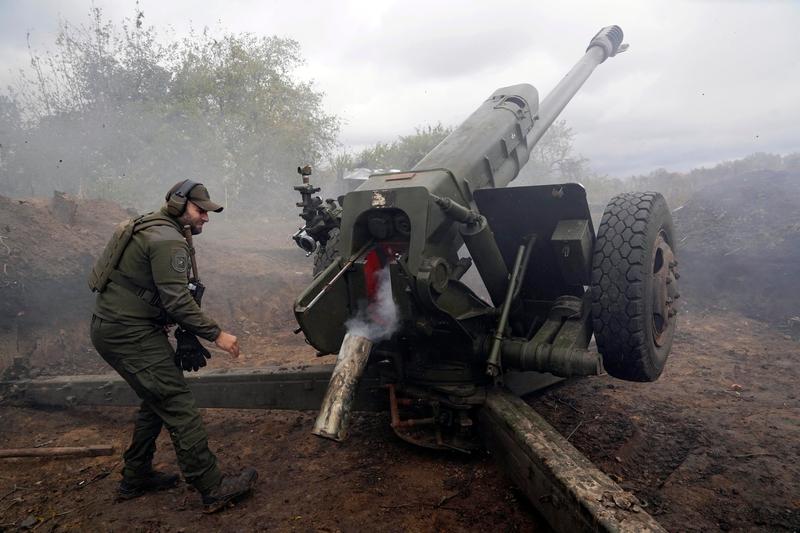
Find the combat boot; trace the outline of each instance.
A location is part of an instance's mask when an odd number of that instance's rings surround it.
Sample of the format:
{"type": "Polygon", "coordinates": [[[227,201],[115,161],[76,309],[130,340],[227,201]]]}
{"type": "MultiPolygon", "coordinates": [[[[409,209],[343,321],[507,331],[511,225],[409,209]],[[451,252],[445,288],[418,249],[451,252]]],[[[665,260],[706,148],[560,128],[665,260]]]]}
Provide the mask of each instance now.
{"type": "Polygon", "coordinates": [[[152,470],[140,478],[134,479],[124,479],[118,484],[117,495],[117,501],[123,501],[133,499],[138,497],[147,492],[152,492],[170,489],[176,486],[180,479],[178,475],[174,474],[168,474],[152,470]]]}
{"type": "Polygon", "coordinates": [[[207,514],[216,512],[222,509],[228,504],[249,493],[252,489],[258,476],[257,471],[253,468],[247,468],[237,475],[224,475],[220,483],[214,489],[202,494],[203,512],[207,514]]]}

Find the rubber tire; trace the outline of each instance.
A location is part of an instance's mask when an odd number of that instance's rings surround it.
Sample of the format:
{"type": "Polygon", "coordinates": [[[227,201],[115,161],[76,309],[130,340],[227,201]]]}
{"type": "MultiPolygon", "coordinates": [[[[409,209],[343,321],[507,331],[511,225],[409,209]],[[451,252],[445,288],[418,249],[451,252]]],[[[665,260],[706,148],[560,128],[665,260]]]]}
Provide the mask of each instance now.
{"type": "Polygon", "coordinates": [[[315,277],[323,271],[332,263],[339,258],[340,254],[339,252],[340,230],[337,228],[333,228],[329,233],[329,238],[324,247],[320,247],[316,252],[314,258],[313,276],[315,277]]]}
{"type": "Polygon", "coordinates": [[[654,382],[662,372],[674,338],[676,316],[670,318],[662,334],[660,347],[655,342],[653,312],[654,308],[653,285],[654,250],[659,233],[675,253],[675,244],[672,217],[666,202],[661,193],[624,193],[612,198],[605,211],[598,229],[592,264],[592,319],[595,338],[606,371],[614,377],[629,381],[654,382]]]}

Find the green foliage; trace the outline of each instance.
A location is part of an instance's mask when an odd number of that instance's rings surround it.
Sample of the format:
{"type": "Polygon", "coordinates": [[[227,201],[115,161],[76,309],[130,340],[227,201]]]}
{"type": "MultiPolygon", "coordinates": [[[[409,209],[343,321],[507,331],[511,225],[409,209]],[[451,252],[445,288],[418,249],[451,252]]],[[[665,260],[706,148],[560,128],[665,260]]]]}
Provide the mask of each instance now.
{"type": "Polygon", "coordinates": [[[156,31],[142,24],[143,14],[137,10],[134,20],[126,19],[119,28],[103,19],[100,9],[90,10],[90,23],[86,26],[74,26],[67,22],[61,22],[54,50],[41,54],[30,48],[31,71],[21,73],[13,98],[19,106],[23,119],[22,142],[10,162],[8,186],[2,191],[7,194],[49,194],[55,189],[85,195],[105,190],[115,200],[133,203],[143,208],[152,207],[151,202],[160,196],[164,183],[178,179],[157,169],[169,169],[152,143],[155,134],[165,129],[164,118],[169,92],[171,48],[158,44],[156,31]]]}
{"type": "Polygon", "coordinates": [[[354,153],[344,149],[329,157],[327,167],[316,172],[315,183],[321,185],[326,196],[333,197],[349,192],[358,182],[342,179],[356,169],[367,169],[371,171],[404,170],[413,168],[423,157],[453,131],[449,128],[438,124],[434,126],[429,125],[415,128],[415,133],[399,137],[391,143],[380,142],[354,153]]]}
{"type": "Polygon", "coordinates": [[[16,90],[0,103],[0,113],[10,101],[20,111],[13,139],[25,138],[13,155],[0,161],[0,194],[49,194],[55,189],[86,195],[100,195],[134,203],[139,208],[152,208],[171,184],[186,177],[205,182],[217,199],[243,207],[291,209],[291,182],[298,161],[316,163],[330,156],[339,129],[338,118],[323,112],[322,94],[309,83],[295,81],[294,72],[303,61],[298,42],[289,39],[238,34],[214,34],[206,29],[179,41],[144,25],[144,13],[137,9],[134,16],[118,25],[104,19],[100,8],[92,8],[87,27],[62,22],[53,52],[40,53],[30,49],[31,71],[21,74],[16,90]]]}
{"type": "MultiPolygon", "coordinates": [[[[580,182],[593,176],[586,158],[574,153],[573,147],[574,133],[564,120],[556,121],[532,150],[530,159],[516,180],[512,182],[513,186],[570,181],[580,182]]],[[[342,152],[332,160],[331,165],[338,170],[339,178],[349,169],[357,168],[380,169],[410,169],[438,144],[454,130],[438,124],[415,129],[415,134],[400,137],[392,143],[379,142],[355,154],[342,152]]]]}
{"type": "Polygon", "coordinates": [[[339,121],[322,111],[322,95],[314,91],[310,84],[293,82],[291,72],[303,62],[297,41],[273,37],[258,38],[251,35],[227,36],[217,40],[204,32],[200,35],[192,35],[184,41],[171,90],[175,111],[181,119],[202,130],[207,137],[203,139],[225,188],[247,196],[268,194],[273,186],[281,187],[299,161],[319,162],[334,146],[339,121]]]}
{"type": "Polygon", "coordinates": [[[454,130],[438,124],[434,126],[429,125],[416,128],[414,134],[398,137],[398,139],[390,144],[380,142],[359,152],[351,157],[351,168],[388,169],[397,169],[404,170],[412,168],[429,152],[454,130]]]}
{"type": "Polygon", "coordinates": [[[167,95],[170,73],[163,65],[171,60],[171,47],[158,44],[156,30],[142,25],[144,14],[137,9],[134,21],[126,18],[118,29],[111,21],[104,21],[100,8],[91,8],[89,26],[74,26],[66,21],[60,22],[54,50],[39,54],[30,46],[30,34],[28,35],[31,72],[21,71],[16,96],[28,122],[38,122],[53,117],[102,109],[110,110],[125,102],[157,101],[167,95]]]}

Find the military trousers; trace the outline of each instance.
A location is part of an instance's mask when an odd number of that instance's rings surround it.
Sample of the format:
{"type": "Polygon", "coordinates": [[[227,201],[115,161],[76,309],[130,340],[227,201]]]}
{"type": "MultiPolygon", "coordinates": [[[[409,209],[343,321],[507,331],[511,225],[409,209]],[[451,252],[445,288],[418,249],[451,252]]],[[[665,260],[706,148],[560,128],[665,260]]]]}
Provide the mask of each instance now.
{"type": "Polygon", "coordinates": [[[156,448],[156,440],[163,426],[167,428],[175,450],[179,466],[186,480],[204,494],[218,485],[222,477],[215,456],[208,447],[207,434],[193,396],[180,369],[174,365],[174,351],[163,328],[155,324],[125,325],[112,322],[93,316],[91,327],[91,339],[97,351],[131,387],[142,401],[135,425],[131,444],[124,454],[123,476],[125,480],[134,483],[145,478],[152,469],[152,461],[156,448]]]}

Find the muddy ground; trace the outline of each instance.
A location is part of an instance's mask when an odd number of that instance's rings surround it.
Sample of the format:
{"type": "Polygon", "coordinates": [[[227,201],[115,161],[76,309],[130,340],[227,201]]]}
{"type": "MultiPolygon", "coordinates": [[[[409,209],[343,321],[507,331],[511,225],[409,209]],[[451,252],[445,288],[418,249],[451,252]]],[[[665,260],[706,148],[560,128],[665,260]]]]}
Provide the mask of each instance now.
{"type": "MultiPolygon", "coordinates": [[[[526,399],[587,456],[625,488],[633,491],[667,529],[675,531],[800,531],[800,346],[792,325],[781,317],[755,319],[730,298],[716,300],[690,279],[684,286],[678,336],[663,376],[653,384],[628,383],[605,377],[569,381],[526,399]]],[[[357,415],[350,439],[341,446],[310,436],[313,413],[205,410],[213,450],[226,470],[255,465],[262,477],[253,496],[220,515],[201,516],[198,495],[186,486],[119,504],[112,495],[119,478],[120,456],[69,460],[0,459],[0,530],[175,531],[213,530],[388,531],[547,531],[540,518],[487,455],[465,456],[430,452],[409,446],[392,435],[386,415],[357,415]]],[[[85,294],[82,266],[113,225],[94,212],[95,204],[80,204],[70,222],[48,200],[22,205],[52,238],[41,247],[0,210],[0,234],[10,251],[0,246],[4,270],[0,330],[0,371],[10,366],[13,357],[24,357],[35,373],[105,372],[106,368],[87,343],[85,334],[91,298],[85,294]],[[37,287],[61,287],[63,297],[42,305],[37,287]],[[56,245],[77,228],[86,232],[66,250],[56,245]]],[[[209,311],[242,339],[244,358],[235,362],[216,351],[211,366],[256,366],[269,363],[318,362],[312,350],[290,331],[295,327],[288,305],[308,278],[310,266],[288,240],[292,222],[265,219],[245,229],[219,218],[198,242],[209,311]]],[[[50,411],[0,405],[0,448],[113,443],[120,451],[127,445],[134,416],[133,408],[84,408],[50,411]]],[[[177,469],[169,440],[162,434],[155,462],[164,470],[177,469]]]]}

